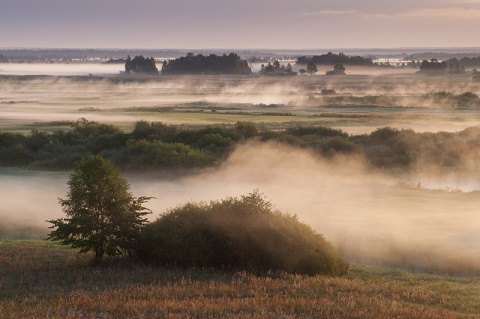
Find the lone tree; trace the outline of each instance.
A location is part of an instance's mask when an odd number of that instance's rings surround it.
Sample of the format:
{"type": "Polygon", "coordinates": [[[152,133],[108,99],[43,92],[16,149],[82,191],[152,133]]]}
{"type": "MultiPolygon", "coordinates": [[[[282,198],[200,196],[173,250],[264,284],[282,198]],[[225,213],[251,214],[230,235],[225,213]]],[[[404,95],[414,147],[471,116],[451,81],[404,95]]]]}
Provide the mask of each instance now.
{"type": "Polygon", "coordinates": [[[318,70],[316,65],[313,61],[309,61],[306,68],[306,72],[311,75],[315,74],[318,70]]]}
{"type": "Polygon", "coordinates": [[[64,245],[69,245],[75,248],[80,248],[81,254],[92,250],[95,255],[95,262],[99,263],[105,255],[112,257],[123,254],[133,255],[137,249],[137,239],[145,224],[146,220],[145,215],[152,212],[148,209],[142,206],[151,197],[133,197],[129,190],[129,185],[126,179],[121,176],[117,168],[111,163],[99,156],[91,156],[79,162],[76,167],[68,182],[69,190],[66,199],[58,199],[67,218],[46,221],[54,225],[48,228],[53,228],[47,239],[59,242],[64,245]]]}

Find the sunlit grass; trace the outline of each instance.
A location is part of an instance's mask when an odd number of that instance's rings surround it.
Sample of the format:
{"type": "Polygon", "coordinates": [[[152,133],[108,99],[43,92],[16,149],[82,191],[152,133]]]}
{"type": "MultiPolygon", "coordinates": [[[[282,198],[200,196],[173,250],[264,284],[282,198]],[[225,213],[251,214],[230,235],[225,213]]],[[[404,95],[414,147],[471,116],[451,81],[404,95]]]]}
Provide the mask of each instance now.
{"type": "Polygon", "coordinates": [[[229,273],[198,269],[182,270],[150,267],[122,259],[97,267],[91,265],[91,255],[79,255],[73,250],[56,247],[46,247],[44,242],[6,242],[0,246],[0,311],[2,318],[60,318],[73,317],[96,318],[299,318],[477,318],[480,313],[480,277],[446,277],[355,265],[345,278],[311,277],[273,273],[263,278],[245,273],[229,273]]]}

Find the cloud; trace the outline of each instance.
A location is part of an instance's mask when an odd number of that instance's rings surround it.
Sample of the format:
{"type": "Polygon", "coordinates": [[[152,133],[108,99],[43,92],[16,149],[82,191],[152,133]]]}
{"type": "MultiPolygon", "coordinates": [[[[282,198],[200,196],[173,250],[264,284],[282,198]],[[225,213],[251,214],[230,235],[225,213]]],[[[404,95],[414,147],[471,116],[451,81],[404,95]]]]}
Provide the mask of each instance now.
{"type": "Polygon", "coordinates": [[[304,15],[307,16],[330,16],[335,15],[333,16],[342,15],[346,15],[355,14],[359,12],[355,10],[319,10],[321,11],[309,12],[305,12],[304,15]]]}
{"type": "Polygon", "coordinates": [[[448,7],[444,8],[423,8],[414,10],[392,13],[365,13],[361,16],[366,20],[373,19],[400,19],[411,18],[418,19],[416,18],[425,19],[438,19],[442,18],[447,19],[480,19],[480,8],[470,8],[448,7]]]}

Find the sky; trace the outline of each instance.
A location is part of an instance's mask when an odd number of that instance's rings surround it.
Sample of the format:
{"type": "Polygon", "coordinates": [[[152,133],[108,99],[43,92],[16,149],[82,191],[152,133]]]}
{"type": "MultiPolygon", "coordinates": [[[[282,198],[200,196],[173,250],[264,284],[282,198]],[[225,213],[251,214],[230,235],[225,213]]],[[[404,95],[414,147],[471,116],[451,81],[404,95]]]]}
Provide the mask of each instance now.
{"type": "Polygon", "coordinates": [[[282,49],[438,47],[480,47],[480,0],[282,0],[75,0],[0,0],[0,48],[121,48],[154,49],[282,49]]]}

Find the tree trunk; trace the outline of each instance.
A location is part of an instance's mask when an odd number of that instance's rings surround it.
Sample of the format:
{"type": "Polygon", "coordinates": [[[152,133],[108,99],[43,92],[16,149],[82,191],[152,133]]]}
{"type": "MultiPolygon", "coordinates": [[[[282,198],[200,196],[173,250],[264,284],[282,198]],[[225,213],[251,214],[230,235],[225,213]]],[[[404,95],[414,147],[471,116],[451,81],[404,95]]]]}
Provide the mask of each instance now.
{"type": "Polygon", "coordinates": [[[100,248],[95,250],[95,264],[99,264],[101,261],[103,257],[103,250],[100,248]]]}

